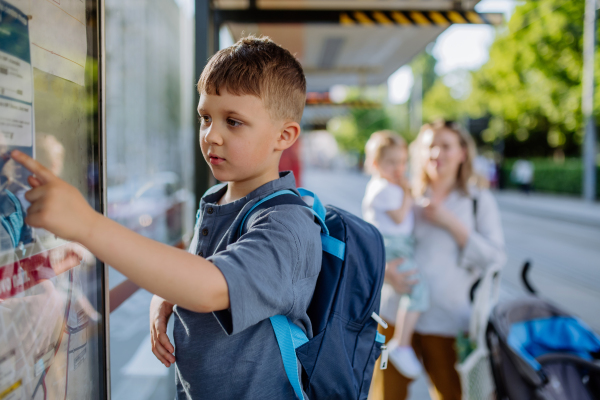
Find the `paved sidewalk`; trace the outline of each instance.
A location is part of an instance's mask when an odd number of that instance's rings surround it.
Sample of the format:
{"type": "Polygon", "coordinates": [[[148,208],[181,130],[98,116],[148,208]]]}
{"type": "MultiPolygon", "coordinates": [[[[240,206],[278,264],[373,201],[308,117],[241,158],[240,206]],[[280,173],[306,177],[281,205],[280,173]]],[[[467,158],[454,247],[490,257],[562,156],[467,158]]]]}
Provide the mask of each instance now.
{"type": "Polygon", "coordinates": [[[600,227],[600,202],[590,203],[585,201],[580,198],[549,194],[535,193],[528,195],[514,191],[496,191],[495,196],[501,209],[517,213],[538,217],[546,218],[595,227],[600,227]]]}

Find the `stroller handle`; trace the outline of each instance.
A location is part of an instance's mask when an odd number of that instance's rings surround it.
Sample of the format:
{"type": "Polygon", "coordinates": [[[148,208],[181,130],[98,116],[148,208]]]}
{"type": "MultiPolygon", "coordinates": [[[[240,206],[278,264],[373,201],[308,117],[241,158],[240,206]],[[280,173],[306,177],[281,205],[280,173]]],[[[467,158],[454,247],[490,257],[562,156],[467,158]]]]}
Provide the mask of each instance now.
{"type": "Polygon", "coordinates": [[[522,280],[523,283],[526,288],[531,294],[535,295],[537,294],[537,290],[532,286],[529,280],[529,276],[528,275],[532,265],[532,263],[530,260],[526,260],[522,268],[521,276],[522,280]]]}
{"type": "Polygon", "coordinates": [[[567,353],[550,353],[552,354],[547,354],[537,357],[536,360],[542,365],[557,362],[566,362],[580,366],[600,373],[600,365],[596,362],[589,361],[577,356],[567,353]]]}

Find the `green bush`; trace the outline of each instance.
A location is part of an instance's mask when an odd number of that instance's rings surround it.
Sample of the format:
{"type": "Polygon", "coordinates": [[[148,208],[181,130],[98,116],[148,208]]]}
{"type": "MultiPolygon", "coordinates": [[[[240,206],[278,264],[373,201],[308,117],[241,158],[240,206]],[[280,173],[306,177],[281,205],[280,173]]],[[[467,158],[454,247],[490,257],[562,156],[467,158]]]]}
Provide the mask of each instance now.
{"type": "MultiPolygon", "coordinates": [[[[573,158],[566,159],[562,162],[558,162],[551,159],[541,158],[539,159],[529,159],[534,165],[534,174],[533,189],[539,192],[556,193],[578,195],[582,195],[582,189],[583,171],[581,159],[573,158]]],[[[514,159],[506,159],[501,168],[501,171],[506,188],[516,188],[517,184],[510,179],[513,164],[518,160],[514,159]]],[[[597,169],[596,184],[597,198],[600,198],[600,165],[597,169]]]]}

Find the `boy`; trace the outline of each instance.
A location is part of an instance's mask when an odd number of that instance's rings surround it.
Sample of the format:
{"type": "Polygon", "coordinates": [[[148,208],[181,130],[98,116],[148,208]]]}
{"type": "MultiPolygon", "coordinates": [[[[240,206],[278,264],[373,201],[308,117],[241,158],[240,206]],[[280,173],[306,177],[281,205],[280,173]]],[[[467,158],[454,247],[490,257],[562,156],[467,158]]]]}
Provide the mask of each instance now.
{"type": "Polygon", "coordinates": [[[248,222],[246,231],[237,241],[237,231],[244,216],[257,201],[278,190],[296,190],[292,173],[278,173],[280,154],[295,142],[300,132],[299,124],[305,101],[306,84],[301,65],[290,53],[267,38],[248,37],[212,56],[197,85],[201,95],[198,110],[201,121],[200,142],[203,155],[217,179],[228,184],[207,193],[201,201],[193,240],[188,253],[148,239],[126,229],[92,210],[77,190],[56,177],[48,170],[22,153],[14,152],[12,156],[36,175],[28,180],[33,188],[25,196],[31,203],[26,222],[32,226],[44,228],[63,238],[80,242],[99,258],[157,296],[151,304],[153,352],[167,365],[176,362],[177,399],[292,399],[295,394],[286,376],[276,340],[268,317],[285,314],[312,338],[311,325],[306,313],[321,266],[320,229],[307,209],[294,205],[276,206],[253,215],[248,222]],[[160,321],[166,322],[172,309],[175,314],[175,356],[160,321]]]}

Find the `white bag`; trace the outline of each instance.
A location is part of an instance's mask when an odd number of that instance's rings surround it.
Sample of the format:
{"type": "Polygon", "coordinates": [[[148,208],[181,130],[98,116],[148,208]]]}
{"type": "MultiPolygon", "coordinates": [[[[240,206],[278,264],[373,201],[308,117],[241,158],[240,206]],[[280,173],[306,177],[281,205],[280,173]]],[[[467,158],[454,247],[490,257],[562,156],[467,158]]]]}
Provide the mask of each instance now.
{"type": "Polygon", "coordinates": [[[461,383],[463,400],[495,400],[495,387],[490,365],[489,354],[486,343],[485,334],[490,313],[498,300],[500,277],[499,269],[489,268],[481,280],[475,293],[469,331],[469,340],[476,344],[476,348],[467,356],[463,362],[458,363],[455,367],[460,377],[461,383]]]}

